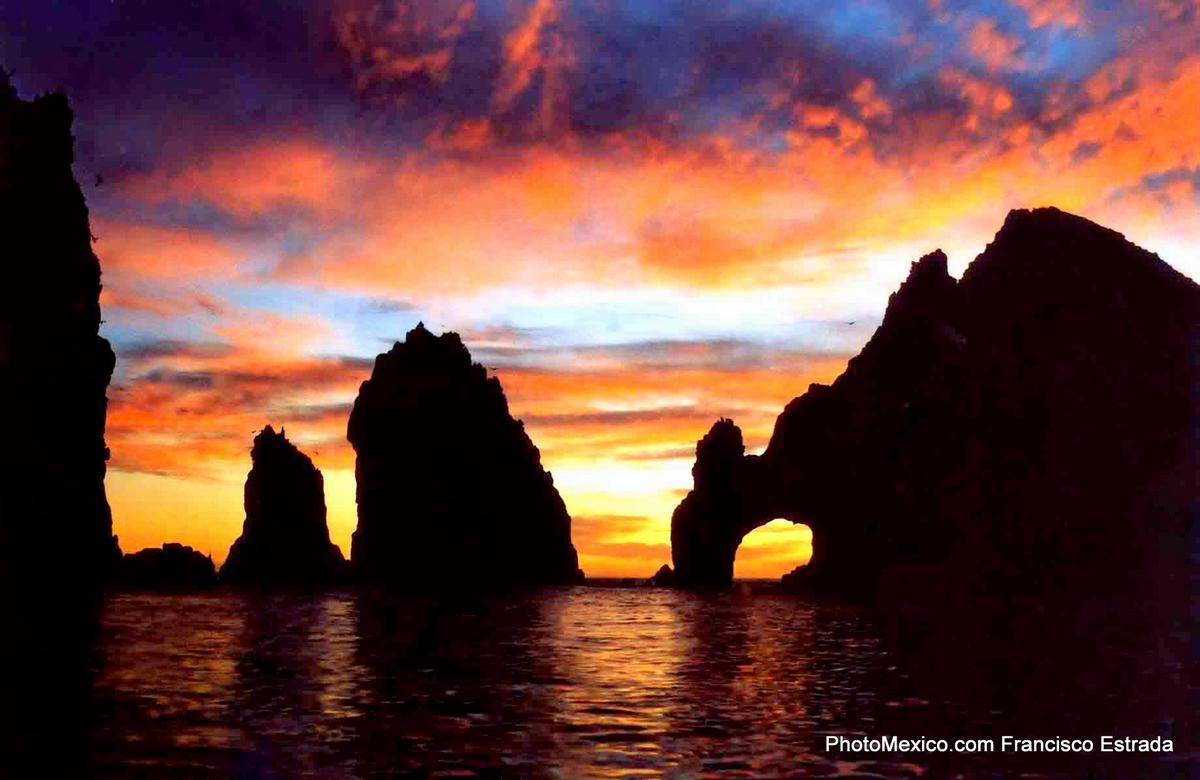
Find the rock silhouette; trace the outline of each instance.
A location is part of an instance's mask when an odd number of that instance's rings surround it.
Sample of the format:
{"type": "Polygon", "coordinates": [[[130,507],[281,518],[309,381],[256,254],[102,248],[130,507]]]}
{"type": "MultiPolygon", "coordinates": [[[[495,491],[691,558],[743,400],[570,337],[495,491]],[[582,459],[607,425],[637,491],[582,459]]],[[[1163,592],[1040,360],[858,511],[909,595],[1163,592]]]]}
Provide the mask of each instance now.
{"type": "Polygon", "coordinates": [[[220,573],[222,581],[236,584],[257,585],[317,585],[334,583],[345,575],[345,561],[340,549],[329,540],[322,475],[311,460],[290,442],[282,429],[277,434],[269,424],[255,437],[251,451],[252,465],[244,489],[245,518],[242,535],[233,543],[220,573]]]}
{"type": "Polygon", "coordinates": [[[744,534],[778,516],[807,524],[814,530],[812,561],[788,577],[787,584],[853,593],[956,589],[986,593],[1066,594],[1144,588],[1177,595],[1188,593],[1188,552],[1196,543],[1197,406],[1200,287],[1117,233],[1055,208],[1011,211],[997,236],[957,281],[948,274],[945,255],[937,251],[914,263],[909,277],[891,297],[881,326],[832,386],[814,385],[784,408],[763,456],[741,456],[741,435],[730,421],[719,421],[698,446],[694,489],[676,510],[672,523],[673,558],[681,585],[728,585],[737,546],[744,534]]]}
{"type": "Polygon", "coordinates": [[[161,548],[147,548],[135,553],[124,555],[120,572],[120,580],[125,586],[141,589],[193,589],[209,587],[217,583],[217,573],[211,557],[202,554],[190,547],[175,543],[164,543],[161,548]]]}
{"type": "Polygon", "coordinates": [[[24,595],[56,593],[94,603],[101,581],[112,573],[120,559],[104,488],[108,451],[105,445],[106,389],[114,367],[114,355],[107,341],[99,336],[100,265],[93,251],[86,204],[73,174],[72,112],[63,94],[50,94],[28,101],[18,98],[7,74],[0,70],[0,253],[4,279],[0,287],[0,429],[5,437],[0,452],[0,592],[19,587],[24,595]]]}
{"type": "Polygon", "coordinates": [[[576,582],[582,578],[570,533],[570,516],[522,423],[511,417],[500,382],[475,363],[455,332],[436,336],[419,323],[402,342],[377,358],[371,377],[362,384],[349,420],[348,437],[356,452],[358,527],[353,537],[351,559],[357,576],[367,582],[419,588],[453,586],[482,587],[576,582]]]}
{"type": "Polygon", "coordinates": [[[658,587],[668,587],[676,585],[675,573],[668,564],[663,564],[649,580],[649,584],[658,587]]]}
{"type": "Polygon", "coordinates": [[[676,583],[692,587],[718,587],[727,585],[732,581],[735,552],[744,534],[741,523],[731,523],[729,518],[740,518],[743,513],[741,504],[747,491],[745,448],[741,431],[730,419],[721,418],[697,444],[697,456],[692,471],[695,488],[683,501],[674,514],[671,532],[672,554],[676,583]]]}

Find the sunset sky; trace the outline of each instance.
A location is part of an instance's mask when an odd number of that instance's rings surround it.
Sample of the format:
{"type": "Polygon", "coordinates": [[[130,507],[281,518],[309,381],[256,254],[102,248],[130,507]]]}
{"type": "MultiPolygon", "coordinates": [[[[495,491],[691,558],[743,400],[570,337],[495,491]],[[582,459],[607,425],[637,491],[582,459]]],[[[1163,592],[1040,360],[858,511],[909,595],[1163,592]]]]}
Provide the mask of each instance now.
{"type": "MultiPolygon", "coordinates": [[[[108,496],[125,551],[178,540],[223,559],[243,520],[242,493],[254,430],[280,424],[324,471],[331,535],[347,554],[355,520],[353,454],[345,438],[348,410],[376,355],[418,323],[459,332],[478,361],[494,369],[568,504],[582,566],[589,575],[648,575],[669,558],[669,517],[688,487],[695,442],[719,415],[734,417],[757,452],[784,404],[814,381],[831,381],[868,338],[911,261],[940,246],[957,273],[985,246],[1010,208],[1055,204],[1119,230],[1193,278],[1200,276],[1200,10],[1197,1],[984,0],[657,2],[515,0],[156,2],[15,0],[0,7],[0,59],[24,97],[62,87],[76,110],[77,161],[104,272],[103,330],[119,356],[110,395],[108,496]]],[[[741,576],[778,575],[806,556],[804,530],[772,526],[750,539],[737,564],[741,576]]]]}

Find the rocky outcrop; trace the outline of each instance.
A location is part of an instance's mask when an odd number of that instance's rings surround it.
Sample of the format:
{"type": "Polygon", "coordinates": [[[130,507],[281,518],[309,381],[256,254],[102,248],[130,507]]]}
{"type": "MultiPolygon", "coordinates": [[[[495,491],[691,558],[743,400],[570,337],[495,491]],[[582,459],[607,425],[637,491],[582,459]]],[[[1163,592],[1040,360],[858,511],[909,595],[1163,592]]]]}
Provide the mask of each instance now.
{"type": "Polygon", "coordinates": [[[478,587],[576,582],[582,578],[570,533],[570,517],[521,422],[512,418],[500,382],[475,363],[455,332],[436,336],[419,323],[402,342],[378,357],[370,379],[362,384],[349,421],[348,437],[356,453],[358,527],[353,537],[351,559],[357,576],[366,581],[418,588],[438,588],[449,585],[478,587]]]}
{"type": "Polygon", "coordinates": [[[0,272],[0,432],[0,591],[18,587],[23,594],[59,592],[89,600],[120,560],[104,488],[108,451],[105,445],[106,389],[114,367],[114,353],[99,334],[100,263],[93,252],[85,199],[73,176],[72,112],[63,94],[50,94],[28,102],[18,98],[6,75],[0,70],[0,272]]]}
{"type": "Polygon", "coordinates": [[[810,578],[813,570],[806,564],[798,566],[789,572],[782,575],[780,582],[782,589],[786,591],[797,592],[806,592],[811,589],[810,578]]]}
{"type": "Polygon", "coordinates": [[[749,469],[741,430],[730,419],[721,418],[697,444],[696,459],[692,472],[695,488],[683,501],[673,515],[671,531],[672,555],[676,584],[687,587],[722,587],[732,582],[735,552],[746,531],[741,522],[730,522],[731,518],[741,518],[746,514],[741,503],[753,493],[745,484],[749,469]]]}
{"type": "Polygon", "coordinates": [[[778,516],[808,524],[814,532],[812,562],[789,578],[790,585],[863,593],[920,588],[1047,594],[1145,587],[1187,593],[1189,547],[1195,546],[1198,364],[1200,349],[1200,287],[1111,230],[1055,209],[1011,212],[993,241],[957,281],[948,274],[945,255],[937,251],[914,264],[907,280],[892,296],[879,329],[832,386],[815,385],[785,408],[762,457],[736,457],[741,437],[723,420],[699,445],[694,489],[674,513],[672,537],[677,574],[689,584],[728,584],[732,551],[746,532],[778,516]]]}
{"type": "Polygon", "coordinates": [[[345,576],[345,561],[340,549],[331,542],[328,529],[322,475],[309,458],[290,442],[282,429],[277,434],[269,424],[255,437],[251,451],[252,465],[244,489],[245,519],[241,536],[233,543],[220,573],[222,581],[236,584],[259,585],[319,585],[337,582],[345,576]]]}
{"type": "Polygon", "coordinates": [[[161,548],[147,548],[135,553],[125,555],[121,564],[119,580],[125,586],[138,589],[197,589],[211,587],[217,583],[217,573],[211,557],[202,554],[190,547],[175,543],[164,543],[161,548]]]}
{"type": "Polygon", "coordinates": [[[649,584],[656,587],[673,587],[678,583],[675,574],[670,565],[664,563],[648,581],[649,584]]]}

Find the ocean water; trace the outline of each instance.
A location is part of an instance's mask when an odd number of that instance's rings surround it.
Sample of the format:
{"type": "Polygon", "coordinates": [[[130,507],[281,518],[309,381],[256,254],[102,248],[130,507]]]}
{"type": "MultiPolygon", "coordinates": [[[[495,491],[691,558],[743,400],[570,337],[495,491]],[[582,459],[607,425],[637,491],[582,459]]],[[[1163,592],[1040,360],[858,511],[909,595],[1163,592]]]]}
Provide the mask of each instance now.
{"type": "MultiPolygon", "coordinates": [[[[946,620],[938,630],[891,623],[867,610],[745,588],[722,594],[692,594],[661,589],[576,587],[481,599],[402,598],[350,593],[273,594],[220,591],[202,595],[114,594],[108,598],[76,729],[87,774],[105,777],[330,777],[451,776],[513,777],[1018,776],[1189,776],[1196,766],[1187,743],[1170,755],[854,753],[825,749],[825,736],[1029,737],[1171,734],[1184,741],[1194,697],[1187,635],[1158,634],[1095,654],[1087,650],[1112,641],[1098,634],[1073,645],[1071,640],[1040,641],[1014,619],[959,630],[946,620]]],[[[1117,621],[1101,616],[1111,635],[1128,637],[1117,621]]]]}

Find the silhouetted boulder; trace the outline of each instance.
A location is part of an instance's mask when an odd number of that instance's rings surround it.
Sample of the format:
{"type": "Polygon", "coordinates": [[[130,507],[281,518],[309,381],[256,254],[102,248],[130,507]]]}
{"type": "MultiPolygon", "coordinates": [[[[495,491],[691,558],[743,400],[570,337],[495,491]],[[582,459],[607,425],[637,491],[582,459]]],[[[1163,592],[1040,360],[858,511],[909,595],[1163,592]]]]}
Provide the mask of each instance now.
{"type": "Polygon", "coordinates": [[[677,584],[675,573],[669,564],[663,564],[649,580],[651,585],[659,587],[671,587],[677,584]]]}
{"type": "Polygon", "coordinates": [[[366,581],[421,588],[569,583],[582,580],[570,533],[570,516],[522,423],[512,418],[500,383],[473,360],[457,334],[433,335],[420,323],[403,341],[377,358],[371,378],[362,384],[349,421],[348,437],[356,452],[358,527],[353,537],[351,559],[357,576],[366,581]]]}
{"type": "Polygon", "coordinates": [[[322,475],[309,458],[287,439],[283,430],[277,434],[269,424],[255,437],[251,451],[252,465],[244,489],[245,518],[242,534],[232,545],[220,573],[222,581],[237,584],[260,585],[318,585],[336,583],[345,576],[345,561],[340,549],[331,542],[328,529],[322,475]]]}
{"type": "Polygon", "coordinates": [[[73,176],[72,112],[63,94],[51,94],[26,102],[17,97],[6,73],[0,73],[0,402],[0,589],[5,595],[18,588],[23,598],[57,592],[69,599],[95,603],[101,581],[112,573],[120,559],[104,488],[108,451],[105,445],[106,389],[114,367],[114,355],[107,341],[99,336],[100,265],[93,251],[85,200],[73,176]]]}
{"type": "Polygon", "coordinates": [[[1141,589],[1179,597],[1189,591],[1188,551],[1196,548],[1197,398],[1200,334],[1200,287],[1114,231],[1054,209],[1012,212],[993,241],[956,282],[949,274],[941,251],[921,259],[891,299],[881,326],[832,386],[816,385],[787,405],[762,456],[730,460],[741,440],[725,429],[716,455],[700,442],[694,489],[674,513],[672,536],[677,575],[689,584],[728,584],[731,554],[744,534],[778,516],[808,524],[814,532],[812,560],[790,578],[790,583],[849,593],[965,591],[1047,595],[1141,589]]]}
{"type": "Polygon", "coordinates": [[[176,543],[164,543],[161,548],[147,548],[135,553],[124,555],[120,572],[120,581],[126,586],[139,589],[195,589],[211,587],[217,583],[217,573],[211,557],[200,553],[191,547],[176,543]]]}

